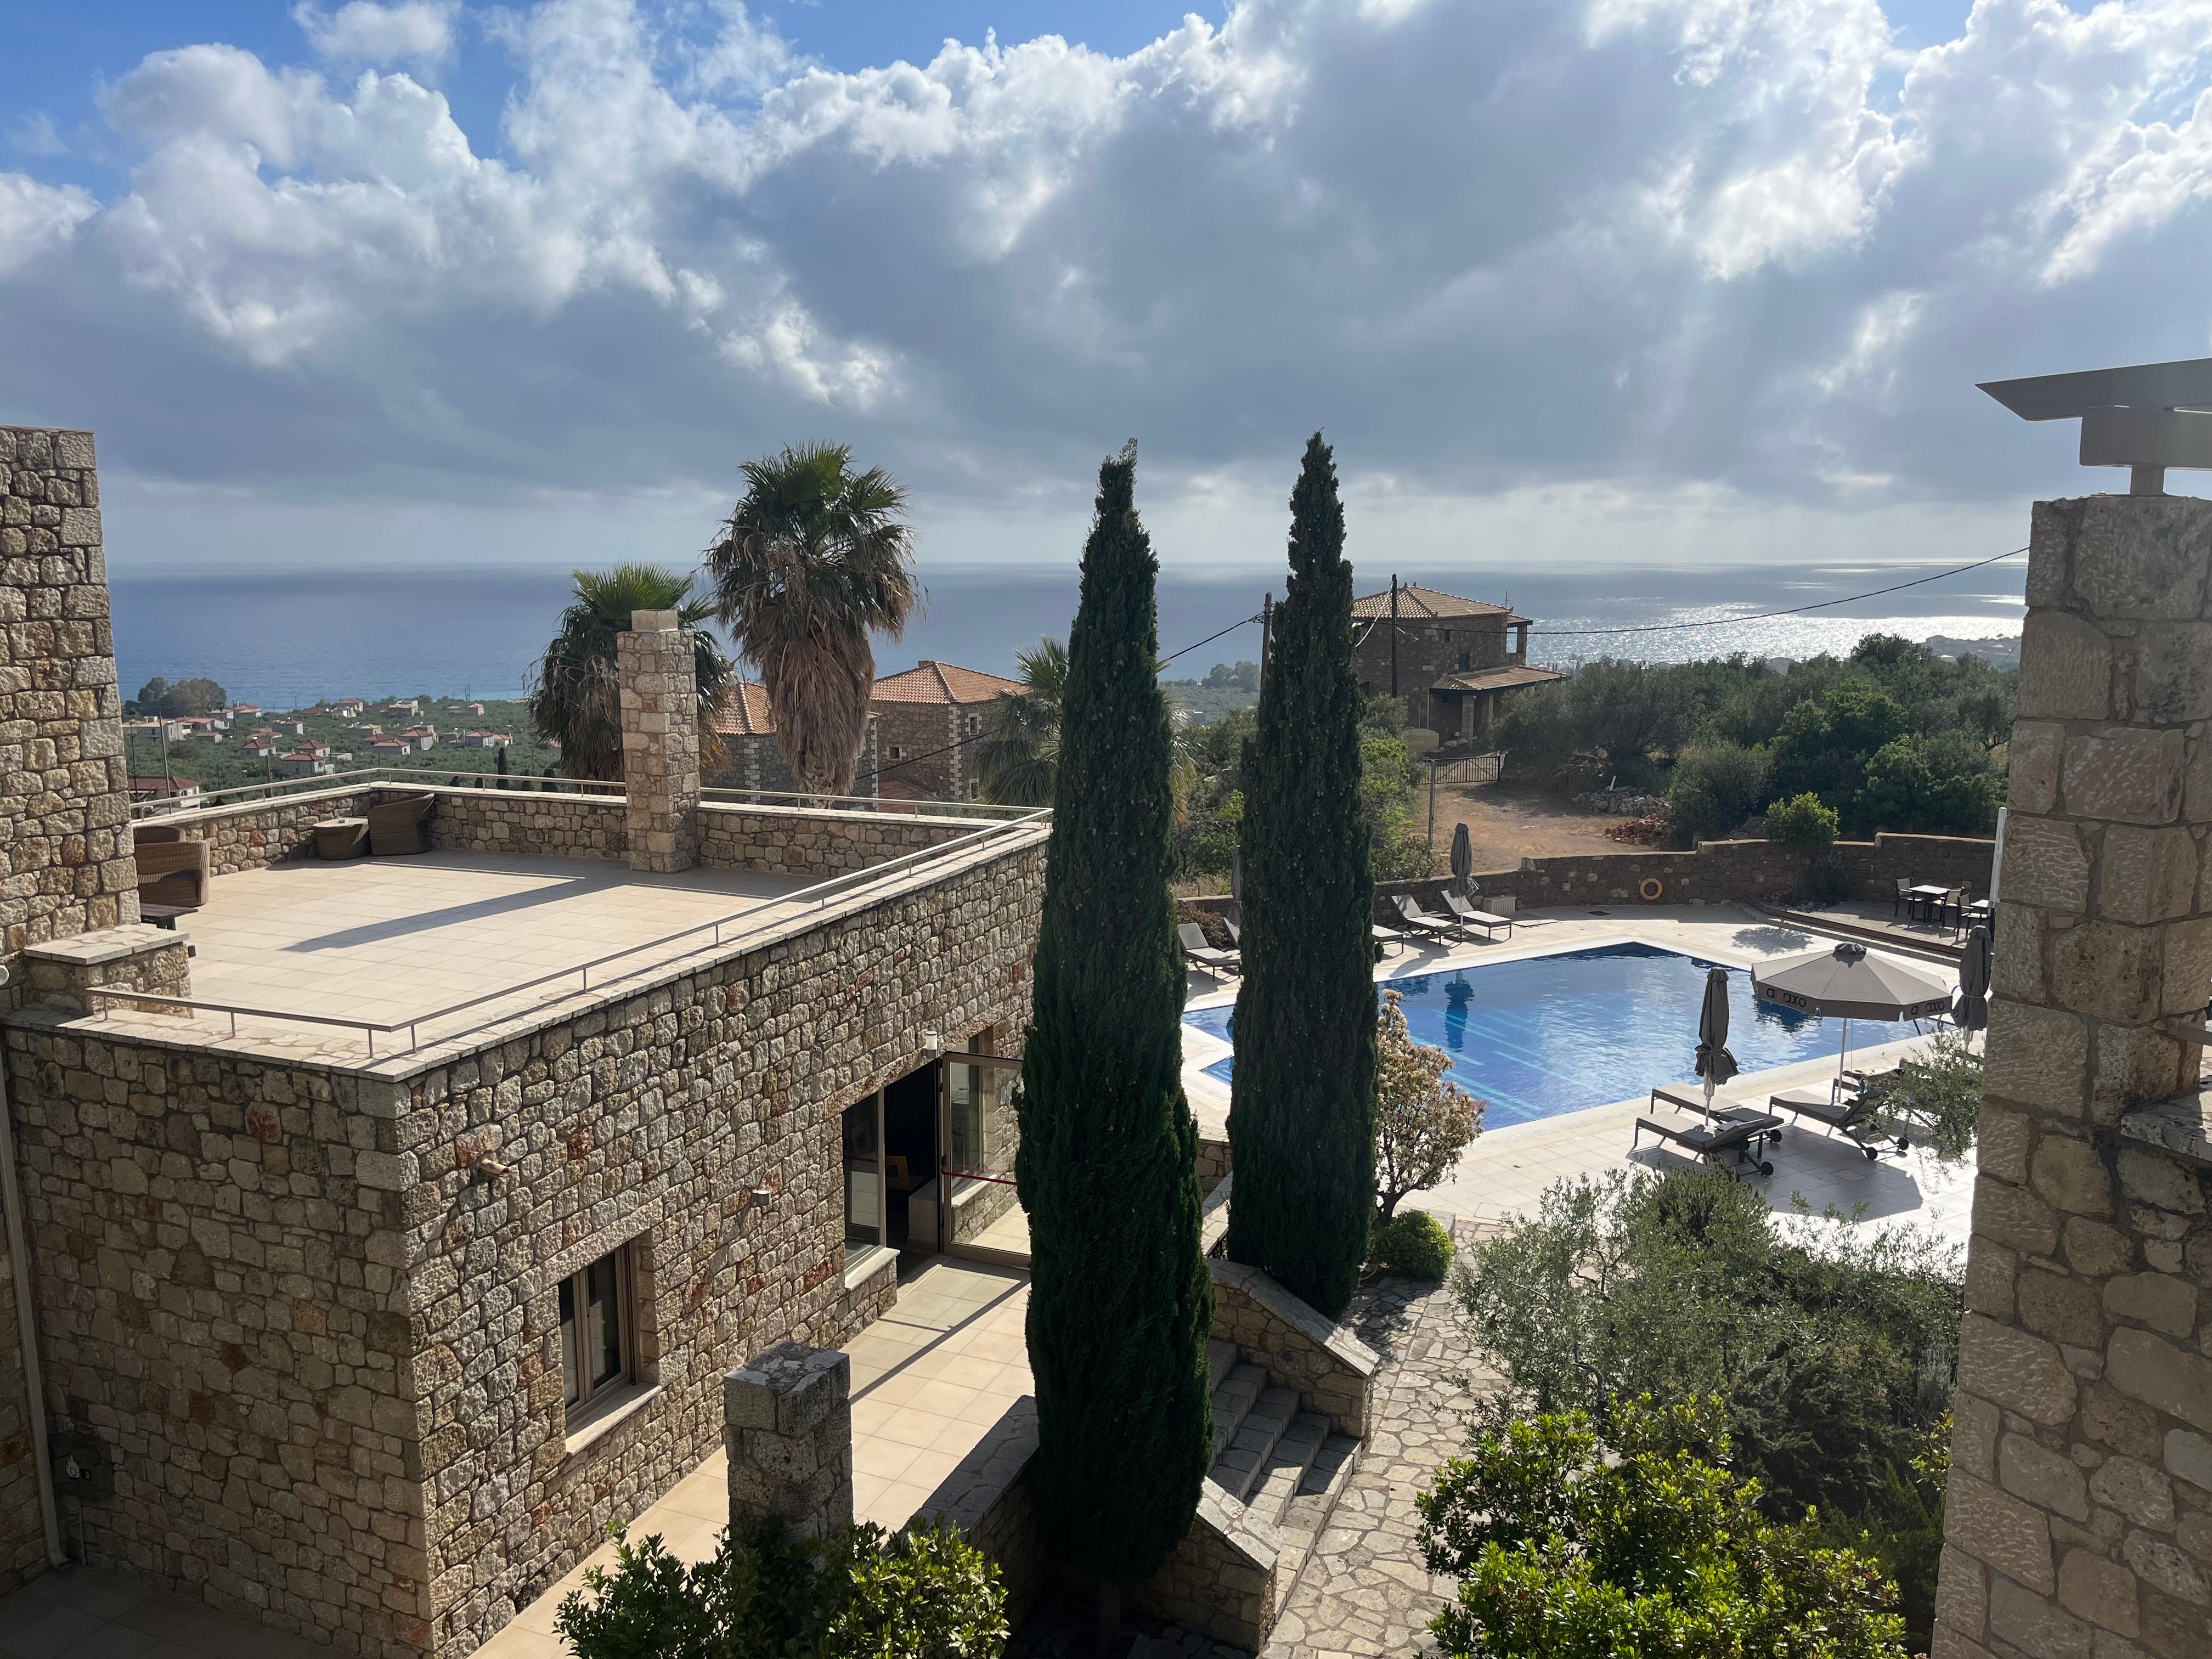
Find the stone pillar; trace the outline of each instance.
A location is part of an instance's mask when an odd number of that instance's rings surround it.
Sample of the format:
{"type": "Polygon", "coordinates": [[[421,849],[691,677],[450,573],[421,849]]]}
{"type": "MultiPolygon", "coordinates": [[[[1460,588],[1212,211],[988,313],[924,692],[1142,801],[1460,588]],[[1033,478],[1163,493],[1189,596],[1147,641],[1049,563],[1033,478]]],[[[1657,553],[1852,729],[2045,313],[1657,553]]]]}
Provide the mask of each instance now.
{"type": "MultiPolygon", "coordinates": [[[[25,945],[138,921],[125,757],[111,629],[93,435],[85,431],[0,427],[0,963],[18,981],[25,945]]],[[[14,988],[0,993],[0,1007],[19,1000],[14,988]]]]}
{"type": "Polygon", "coordinates": [[[2212,1231],[2206,1221],[2210,1143],[2175,1126],[2203,1120],[2199,1043],[2212,975],[2212,504],[2196,499],[2102,495],[2035,506],[2019,708],[2010,755],[2009,805],[1934,1659],[2015,1659],[2016,1655],[2173,1659],[2212,1654],[2212,1231]]]}
{"type": "Polygon", "coordinates": [[[818,1350],[787,1340],[767,1351],[725,1378],[725,1407],[731,1527],[740,1531],[772,1516],[782,1518],[799,1536],[819,1537],[850,1523],[854,1516],[849,1358],[841,1351],[818,1350]]]}
{"type": "Polygon", "coordinates": [[[634,612],[630,629],[618,636],[622,736],[626,786],[629,862],[634,870],[667,873],[689,869],[696,862],[701,781],[694,646],[674,611],[634,612]]]}

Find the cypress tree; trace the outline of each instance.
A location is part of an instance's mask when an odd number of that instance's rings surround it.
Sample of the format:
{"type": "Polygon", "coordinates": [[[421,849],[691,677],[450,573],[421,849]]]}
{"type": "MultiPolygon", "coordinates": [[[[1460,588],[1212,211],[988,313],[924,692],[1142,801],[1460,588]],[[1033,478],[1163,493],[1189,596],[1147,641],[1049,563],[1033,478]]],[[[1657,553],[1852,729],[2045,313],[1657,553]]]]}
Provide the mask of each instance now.
{"type": "Polygon", "coordinates": [[[1376,1012],[1371,933],[1373,896],[1369,835],[1359,807],[1361,700],[1352,661],[1352,580],[1332,452],[1317,432],[1310,441],[1292,497],[1288,594],[1276,610],[1254,736],[1244,754],[1243,978],[1235,1012],[1236,1059],[1229,1128],[1235,1178],[1226,1251],[1231,1259],[1261,1269],[1329,1318],[1340,1316],[1358,1280],[1376,1199],[1373,1139],[1376,1012]]]}
{"type": "Polygon", "coordinates": [[[1059,766],[1021,1091],[1017,1173],[1033,1241],[1027,1340],[1039,1414],[1040,1444],[1030,1476],[1047,1546],[1064,1565],[1098,1583],[1102,1619],[1117,1620],[1118,1586],[1146,1581],[1188,1528],[1212,1450],[1206,1346],[1212,1322],[1212,1278],[1201,1255],[1196,1127],[1181,1088],[1181,1014],[1186,985],[1170,896],[1170,728],[1156,671],[1155,559],[1133,504],[1134,444],[1103,463],[1067,654],[1059,766]]]}

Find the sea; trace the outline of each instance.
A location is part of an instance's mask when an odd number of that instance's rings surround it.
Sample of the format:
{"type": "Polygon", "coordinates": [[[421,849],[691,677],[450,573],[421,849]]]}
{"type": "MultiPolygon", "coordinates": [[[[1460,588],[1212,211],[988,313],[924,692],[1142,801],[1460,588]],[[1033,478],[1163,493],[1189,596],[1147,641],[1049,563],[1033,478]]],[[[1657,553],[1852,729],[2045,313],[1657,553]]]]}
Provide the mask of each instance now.
{"type": "MultiPolygon", "coordinates": [[[[303,707],[325,697],[425,695],[497,699],[521,696],[569,597],[566,568],[501,568],[141,575],[110,572],[119,678],[126,696],[151,678],[212,678],[234,699],[274,709],[303,707]]],[[[1530,656],[1558,667],[1608,655],[1665,662],[1729,653],[1796,659],[1848,650],[1869,631],[1947,641],[2005,639],[2021,631],[2025,557],[1869,599],[1852,597],[1933,574],[1927,566],[1581,568],[1569,573],[1481,566],[1398,573],[1401,580],[1511,606],[1533,621],[1530,656]],[[1761,614],[1816,605],[1827,607],[1789,617],[1761,614]]],[[[899,639],[875,642],[881,673],[931,659],[1011,673],[1016,653],[1048,635],[1065,638],[1079,592],[1073,567],[924,567],[925,604],[899,639]]],[[[1167,678],[1202,678],[1212,665],[1257,657],[1262,595],[1283,591],[1279,569],[1163,572],[1158,602],[1161,651],[1176,658],[1167,678]]],[[[1389,578],[1362,574],[1361,592],[1385,587],[1389,578]]]]}

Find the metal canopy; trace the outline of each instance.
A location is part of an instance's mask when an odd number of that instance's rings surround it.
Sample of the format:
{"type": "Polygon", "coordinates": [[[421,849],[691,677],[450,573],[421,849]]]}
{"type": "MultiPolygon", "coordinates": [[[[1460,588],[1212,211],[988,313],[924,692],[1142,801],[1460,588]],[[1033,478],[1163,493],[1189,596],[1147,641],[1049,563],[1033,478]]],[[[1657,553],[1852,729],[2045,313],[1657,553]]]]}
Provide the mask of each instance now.
{"type": "Polygon", "coordinates": [[[2132,494],[2157,495],[2164,493],[2164,470],[2170,466],[2212,470],[2212,357],[2108,368],[1981,383],[1980,388],[2021,418],[2037,422],[2078,417],[2082,422],[2080,457],[2082,465],[2130,467],[2132,494]]]}

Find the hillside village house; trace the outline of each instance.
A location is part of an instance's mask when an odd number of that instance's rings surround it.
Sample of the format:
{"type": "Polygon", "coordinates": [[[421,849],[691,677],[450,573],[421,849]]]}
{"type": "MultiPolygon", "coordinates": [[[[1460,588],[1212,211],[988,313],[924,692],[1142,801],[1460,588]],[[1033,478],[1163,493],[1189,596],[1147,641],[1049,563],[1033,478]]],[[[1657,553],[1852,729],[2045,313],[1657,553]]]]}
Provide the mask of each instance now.
{"type": "MultiPolygon", "coordinates": [[[[716,787],[775,793],[801,793],[799,781],[793,775],[778,740],[766,688],[758,682],[739,679],[710,722],[720,751],[719,761],[710,761],[705,781],[716,787]]],[[[851,793],[856,797],[872,797],[878,793],[879,717],[872,714],[867,721],[851,793]]]]}
{"type": "Polygon", "coordinates": [[[1562,679],[1559,673],[1526,663],[1528,620],[1509,608],[1407,584],[1355,600],[1355,671],[1366,695],[1397,695],[1407,702],[1409,725],[1436,731],[1442,744],[1486,746],[1504,701],[1534,685],[1562,679]]]}
{"type": "Polygon", "coordinates": [[[980,792],[975,754],[1000,696],[1022,692],[1023,683],[1002,676],[925,659],[914,668],[876,680],[869,704],[878,722],[879,764],[884,785],[899,784],[944,800],[972,800],[980,792]]]}
{"type": "Polygon", "coordinates": [[[31,1288],[30,1344],[20,1342],[9,1271],[0,1273],[0,1591],[38,1573],[64,1545],[40,1498],[40,1469],[61,1467],[68,1548],[233,1613],[375,1659],[459,1659],[722,1443],[725,1373],[785,1338],[836,1346],[895,1299],[897,1247],[933,1248],[957,1222],[915,1203],[937,1171],[1012,1160],[1003,1079],[1026,1006],[1046,831],[1037,822],[702,801],[689,641],[672,613],[641,613],[622,641],[623,794],[330,785],[173,811],[161,830],[208,846],[209,897],[172,933],[142,925],[116,683],[89,433],[0,428],[7,538],[0,584],[35,621],[0,631],[0,720],[30,722],[57,758],[42,793],[10,793],[0,850],[0,1017],[21,1203],[6,1206],[7,1249],[31,1288]],[[420,792],[433,795],[426,854],[317,860],[314,825],[420,792]],[[67,1463],[41,1459],[33,1398],[67,1463]]]}

